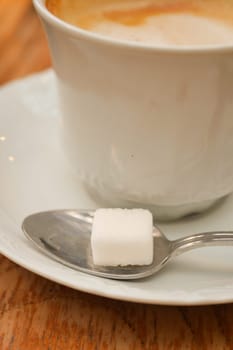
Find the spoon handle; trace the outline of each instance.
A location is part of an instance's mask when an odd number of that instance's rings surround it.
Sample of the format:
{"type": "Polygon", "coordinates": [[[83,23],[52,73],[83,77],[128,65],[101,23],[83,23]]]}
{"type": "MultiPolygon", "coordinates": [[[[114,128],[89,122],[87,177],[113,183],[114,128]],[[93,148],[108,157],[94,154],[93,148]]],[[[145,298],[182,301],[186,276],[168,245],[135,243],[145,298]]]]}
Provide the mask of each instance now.
{"type": "Polygon", "coordinates": [[[215,246],[227,246],[232,245],[233,247],[233,231],[225,231],[221,232],[209,232],[197,234],[178,239],[171,242],[172,254],[173,256],[177,256],[187,251],[198,248],[202,247],[215,246]]]}

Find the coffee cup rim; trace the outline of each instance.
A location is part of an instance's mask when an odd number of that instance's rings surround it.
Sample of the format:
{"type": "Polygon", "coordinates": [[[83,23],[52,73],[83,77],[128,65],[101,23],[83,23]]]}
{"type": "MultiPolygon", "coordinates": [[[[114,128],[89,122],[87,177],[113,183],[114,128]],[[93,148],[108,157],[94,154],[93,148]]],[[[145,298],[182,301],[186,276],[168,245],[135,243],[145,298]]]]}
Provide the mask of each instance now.
{"type": "Polygon", "coordinates": [[[148,52],[161,53],[179,53],[183,54],[196,53],[216,53],[233,51],[233,45],[198,45],[184,45],[180,46],[176,45],[169,45],[169,46],[146,44],[140,42],[136,42],[117,39],[106,36],[83,29],[79,27],[66,22],[62,20],[50,12],[47,8],[45,4],[45,0],[33,0],[33,3],[37,11],[43,19],[52,25],[64,32],[75,38],[85,39],[91,42],[97,43],[111,47],[123,49],[128,49],[148,52]]]}

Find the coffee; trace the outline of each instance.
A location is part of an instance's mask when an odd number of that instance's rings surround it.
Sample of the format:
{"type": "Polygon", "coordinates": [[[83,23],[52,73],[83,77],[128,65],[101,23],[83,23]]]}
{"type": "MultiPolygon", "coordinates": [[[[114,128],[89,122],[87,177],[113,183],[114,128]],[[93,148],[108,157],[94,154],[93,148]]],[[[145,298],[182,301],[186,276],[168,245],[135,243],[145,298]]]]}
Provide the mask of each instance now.
{"type": "Polygon", "coordinates": [[[141,0],[47,0],[47,8],[58,17],[67,22],[87,30],[117,39],[141,42],[146,44],[161,45],[204,45],[233,44],[233,0],[141,0]]]}

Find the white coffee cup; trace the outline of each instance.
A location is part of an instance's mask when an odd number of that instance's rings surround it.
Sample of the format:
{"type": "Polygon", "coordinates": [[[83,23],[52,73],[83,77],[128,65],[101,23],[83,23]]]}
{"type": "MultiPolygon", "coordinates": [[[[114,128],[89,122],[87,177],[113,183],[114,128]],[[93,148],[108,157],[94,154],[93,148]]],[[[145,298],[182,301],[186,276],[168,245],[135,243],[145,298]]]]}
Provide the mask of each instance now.
{"type": "Polygon", "coordinates": [[[154,47],[138,43],[118,41],[80,29],[62,21],[48,11],[43,0],[34,0],[34,4],[43,21],[47,34],[57,78],[63,119],[63,126],[65,145],[73,167],[88,189],[101,202],[110,206],[131,207],[145,207],[153,211],[157,217],[164,219],[175,218],[203,210],[233,191],[233,46],[179,47],[175,46],[163,47],[154,47]]]}

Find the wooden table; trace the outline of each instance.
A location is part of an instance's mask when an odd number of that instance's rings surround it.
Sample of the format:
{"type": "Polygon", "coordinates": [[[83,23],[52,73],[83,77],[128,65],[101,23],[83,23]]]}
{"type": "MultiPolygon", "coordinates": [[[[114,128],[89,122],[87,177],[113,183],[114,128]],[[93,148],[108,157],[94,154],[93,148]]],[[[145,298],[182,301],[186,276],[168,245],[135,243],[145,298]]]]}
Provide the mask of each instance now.
{"type": "MultiPolygon", "coordinates": [[[[75,349],[86,350],[106,350],[110,349],[119,350],[142,350],[146,349],[157,350],[190,350],[233,350],[233,305],[212,306],[204,307],[168,307],[143,305],[110,300],[89,295],[66,288],[39,277],[14,264],[0,255],[0,350],[71,350],[75,349]]],[[[25,75],[32,72],[42,70],[50,65],[50,61],[46,42],[40,24],[29,0],[0,0],[0,84],[25,75]]]]}

